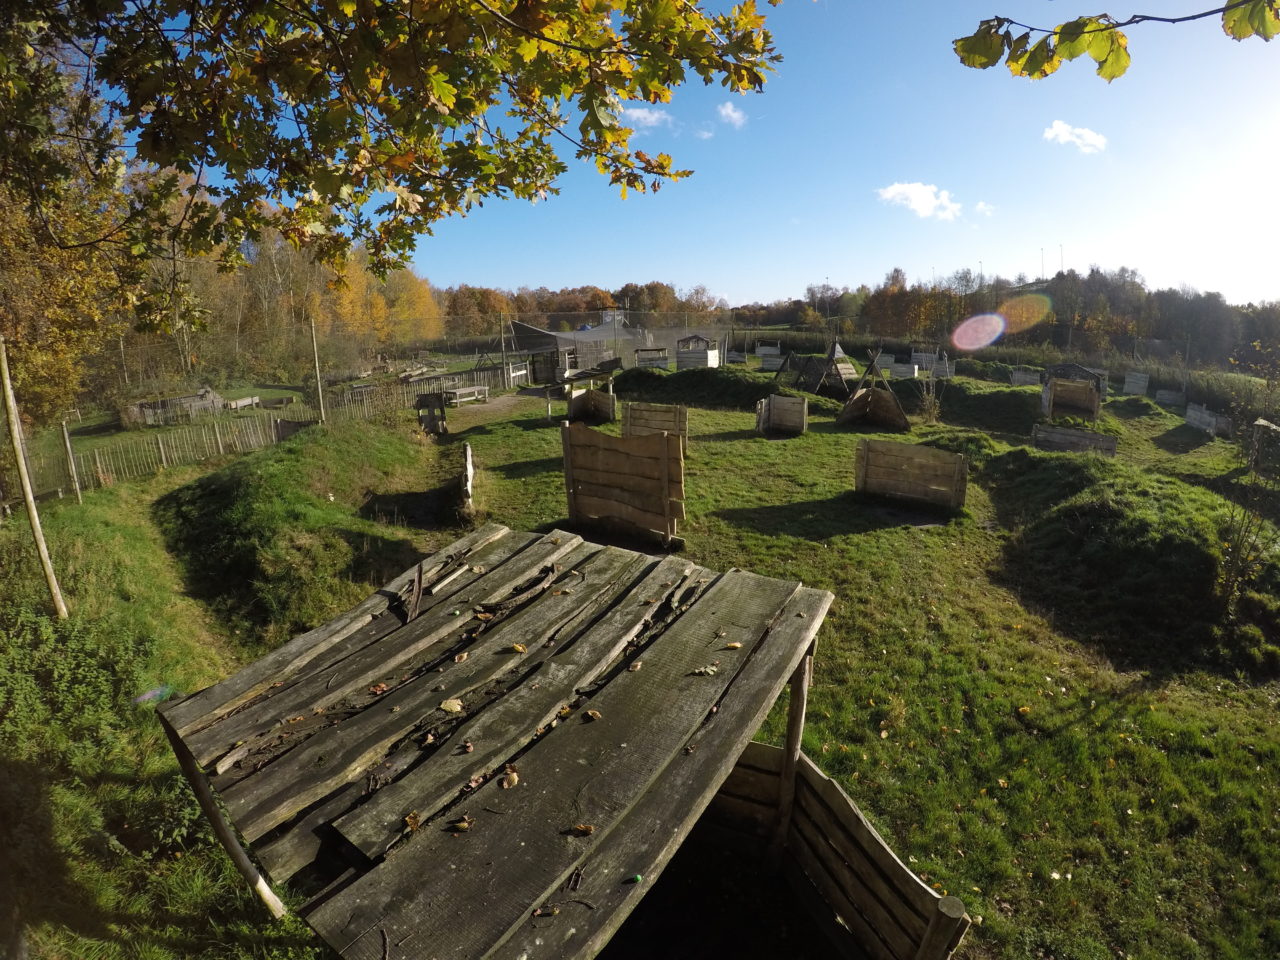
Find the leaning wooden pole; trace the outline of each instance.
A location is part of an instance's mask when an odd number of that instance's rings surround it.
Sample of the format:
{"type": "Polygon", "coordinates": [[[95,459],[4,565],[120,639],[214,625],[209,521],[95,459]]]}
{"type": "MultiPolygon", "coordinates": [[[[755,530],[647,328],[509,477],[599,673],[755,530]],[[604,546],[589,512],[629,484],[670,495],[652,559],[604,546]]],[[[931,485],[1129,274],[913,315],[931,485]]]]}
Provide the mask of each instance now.
{"type": "Polygon", "coordinates": [[[213,828],[215,834],[232,860],[237,870],[251,886],[274,918],[279,919],[287,915],[288,910],[250,859],[240,843],[218,804],[206,776],[181,738],[162,715],[158,715],[178,759],[181,770],[191,786],[202,810],[213,828]]]}
{"type": "Polygon", "coordinates": [[[3,382],[3,390],[10,438],[30,525],[50,594],[59,619],[67,619],[69,614],[56,577],[43,533],[22,447],[21,430],[16,401],[10,377],[4,337],[0,335],[0,378],[3,382]]]}
{"type": "Polygon", "coordinates": [[[62,420],[62,433],[68,465],[68,471],[76,496],[78,504],[82,504],[81,486],[79,481],[77,469],[66,420],[62,420]]]}
{"type": "Polygon", "coordinates": [[[790,829],[795,797],[795,782],[800,758],[808,692],[812,676],[814,648],[812,644],[790,679],[789,707],[786,734],[779,785],[779,796],[773,835],[768,854],[776,862],[780,857],[790,829]]]}
{"type": "Polygon", "coordinates": [[[326,419],[319,359],[314,317],[313,315],[310,319],[310,333],[313,350],[313,359],[316,382],[318,414],[319,422],[324,423],[326,419]]]}

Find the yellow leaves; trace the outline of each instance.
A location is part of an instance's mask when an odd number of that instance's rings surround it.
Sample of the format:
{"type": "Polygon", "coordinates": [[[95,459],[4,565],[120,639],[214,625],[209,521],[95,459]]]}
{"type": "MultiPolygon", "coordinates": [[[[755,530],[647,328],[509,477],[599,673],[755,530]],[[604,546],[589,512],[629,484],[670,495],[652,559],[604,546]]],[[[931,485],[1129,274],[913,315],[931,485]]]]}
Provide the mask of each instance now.
{"type": "Polygon", "coordinates": [[[507,765],[505,774],[500,781],[500,788],[505,790],[513,788],[519,784],[520,778],[516,770],[511,765],[507,765]]]}
{"type": "Polygon", "coordinates": [[[583,837],[591,835],[596,829],[594,825],[581,823],[573,826],[570,831],[573,835],[583,837]]]}
{"type": "Polygon", "coordinates": [[[527,648],[526,645],[519,643],[513,643],[510,648],[511,652],[518,654],[523,654],[527,652],[527,648]]]}
{"type": "Polygon", "coordinates": [[[449,823],[448,826],[453,833],[460,833],[470,831],[476,819],[464,813],[457,819],[449,823]]]}
{"type": "Polygon", "coordinates": [[[737,641],[726,643],[722,649],[727,650],[737,650],[742,648],[743,644],[737,641]]]}
{"type": "Polygon", "coordinates": [[[1027,705],[1022,706],[1018,707],[1017,712],[1021,715],[1028,715],[1031,711],[1031,707],[1027,705]]]}
{"type": "Polygon", "coordinates": [[[602,719],[602,715],[599,710],[591,709],[586,711],[585,717],[591,721],[598,721],[602,719]]]}
{"type": "Polygon", "coordinates": [[[439,708],[444,711],[450,713],[459,713],[463,712],[464,708],[463,702],[459,699],[455,698],[451,698],[445,700],[440,703],[439,708]]]}

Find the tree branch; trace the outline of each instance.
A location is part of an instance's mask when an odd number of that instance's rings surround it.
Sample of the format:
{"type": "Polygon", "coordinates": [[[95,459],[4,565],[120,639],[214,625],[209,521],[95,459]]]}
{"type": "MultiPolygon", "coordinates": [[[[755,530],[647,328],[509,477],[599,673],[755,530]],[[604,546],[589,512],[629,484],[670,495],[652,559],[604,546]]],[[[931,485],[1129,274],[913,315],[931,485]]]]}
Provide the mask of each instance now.
{"type": "MultiPolygon", "coordinates": [[[[1198,20],[1225,13],[1253,2],[1253,0],[1235,0],[1233,2],[1217,8],[1179,17],[1164,17],[1155,15],[1135,14],[1126,19],[1095,28],[1083,30],[1081,34],[1106,32],[1141,23],[1152,22],[1175,24],[1198,20]]],[[[1033,26],[998,15],[995,19],[1005,25],[1019,27],[1030,32],[1050,34],[1056,32],[1056,28],[1043,28],[1033,26]]]]}

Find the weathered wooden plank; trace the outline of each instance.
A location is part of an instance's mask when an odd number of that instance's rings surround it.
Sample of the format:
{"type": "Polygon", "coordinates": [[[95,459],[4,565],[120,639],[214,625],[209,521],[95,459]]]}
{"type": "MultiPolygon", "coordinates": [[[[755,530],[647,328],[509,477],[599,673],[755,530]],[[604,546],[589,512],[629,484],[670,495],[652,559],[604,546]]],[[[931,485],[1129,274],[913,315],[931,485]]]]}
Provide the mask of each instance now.
{"type": "MultiPolygon", "coordinates": [[[[716,711],[708,716],[689,741],[688,750],[677,755],[608,839],[583,865],[582,878],[576,894],[597,906],[588,918],[577,923],[573,932],[551,946],[543,942],[531,918],[526,918],[508,942],[490,957],[535,960],[556,957],[590,958],[603,948],[655,880],[719,789],[800,659],[805,655],[832,599],[831,593],[804,588],[794,594],[776,617],[770,629],[724,695],[716,711]],[[639,874],[645,878],[643,885],[621,883],[619,879],[639,874]]],[[[772,822],[773,806],[757,807],[772,822]]]]}
{"type": "Polygon", "coordinates": [[[576,499],[580,515],[584,517],[605,518],[621,520],[647,530],[665,532],[666,518],[660,513],[656,514],[608,499],[587,497],[578,493],[576,499]]]}
{"type": "Polygon", "coordinates": [[[868,954],[859,946],[852,931],[846,923],[839,918],[797,862],[787,857],[782,864],[782,874],[794,897],[815,924],[823,933],[840,960],[869,960],[868,954]]]}
{"type": "MultiPolygon", "coordinates": [[[[593,513],[586,505],[593,501],[607,502],[646,514],[658,516],[661,520],[655,529],[666,529],[668,516],[678,520],[685,519],[684,502],[660,495],[648,495],[621,488],[614,488],[583,482],[579,476],[575,492],[582,502],[579,507],[593,513]],[[667,511],[663,510],[664,505],[668,507],[667,511]]],[[[608,515],[618,515],[616,507],[608,515]]]]}
{"type": "MultiPolygon", "coordinates": [[[[663,486],[661,478],[648,478],[621,472],[604,472],[576,466],[573,472],[574,478],[588,484],[619,488],[642,494],[657,496],[661,494],[663,486]]],[[[682,477],[672,477],[667,494],[674,500],[683,500],[685,495],[682,477]]]]}
{"type": "MultiPolygon", "coordinates": [[[[820,771],[808,757],[802,757],[800,765],[802,785],[823,801],[829,811],[839,811],[839,821],[860,850],[877,866],[884,877],[890,880],[901,898],[923,917],[931,913],[937,897],[893,852],[840,786],[820,771]]],[[[845,852],[848,859],[857,852],[851,849],[845,852]]]]}
{"type": "MultiPolygon", "coordinates": [[[[827,813],[821,806],[801,803],[791,826],[790,844],[795,847],[797,835],[814,855],[817,863],[857,912],[866,917],[897,960],[913,960],[917,945],[925,930],[925,924],[898,899],[891,888],[881,882],[873,866],[866,861],[847,860],[842,851],[833,845],[830,832],[835,824],[835,818],[827,813]],[[912,922],[905,924],[903,914],[912,922]]],[[[833,904],[843,916],[840,904],[833,904]]],[[[807,798],[813,795],[802,787],[807,798]]]]}
{"type": "Polygon", "coordinates": [[[714,822],[743,833],[748,833],[759,838],[763,844],[771,837],[771,830],[776,821],[777,808],[775,804],[769,804],[749,798],[723,792],[716,794],[708,806],[706,816],[714,822]]]}
{"type": "Polygon", "coordinates": [[[402,850],[317,909],[308,921],[349,960],[373,960],[439,956],[479,956],[502,941],[524,918],[529,906],[550,894],[589,850],[596,848],[697,727],[797,586],[733,571],[722,578],[643,653],[644,670],[619,672],[590,702],[602,717],[594,723],[571,719],[534,744],[520,760],[521,787],[512,794],[493,781],[477,790],[466,806],[474,821],[463,839],[473,870],[453,870],[449,861],[460,839],[440,831],[418,831],[402,850]],[[566,836],[576,823],[594,826],[587,836],[566,836]],[[715,660],[722,661],[716,673],[697,672],[715,660]],[[723,642],[743,642],[741,650],[720,650],[723,642]],[[523,844],[512,848],[511,836],[523,837],[523,844]],[[475,914],[478,902],[486,906],[483,916],[475,914]]]}
{"type": "MultiPolygon", "coordinates": [[[[595,544],[580,544],[564,557],[566,571],[553,589],[545,590],[533,603],[485,633],[467,648],[468,656],[463,662],[449,661],[433,671],[415,677],[383,694],[368,697],[378,704],[341,723],[328,726],[297,745],[286,754],[223,792],[223,801],[243,835],[250,841],[279,825],[341,785],[363,775],[365,769],[382,758],[389,748],[432,717],[442,721],[450,717],[439,705],[450,699],[469,700],[477,689],[514,670],[529,656],[545,653],[540,644],[591,598],[584,593],[573,593],[581,578],[566,572],[604,549],[595,544]]],[[[445,625],[445,633],[459,630],[459,624],[445,625]]],[[[379,676],[363,674],[362,685],[379,676]]]]}
{"type": "MultiPolygon", "coordinates": [[[[419,566],[415,565],[353,608],[314,629],[302,634],[221,682],[183,699],[164,704],[159,709],[178,734],[184,737],[197,728],[215,720],[264,690],[272,683],[292,675],[303,668],[313,659],[385,611],[413,581],[419,566]]],[[[509,534],[508,528],[491,522],[450,544],[420,562],[424,577],[432,578],[447,566],[480,548],[509,534]]]]}
{"type": "Polygon", "coordinates": [[[721,788],[722,793],[754,801],[760,803],[776,806],[778,798],[780,781],[778,771],[763,771],[747,765],[739,761],[724,782],[721,788]]]}
{"type": "MultiPolygon", "coordinates": [[[[480,564],[450,585],[449,591],[432,596],[433,607],[394,633],[361,648],[322,670],[309,672],[291,686],[284,687],[226,719],[186,738],[200,763],[210,762],[243,740],[267,734],[290,717],[313,714],[396,673],[397,668],[471,620],[471,603],[493,603],[505,598],[512,589],[581,544],[581,537],[562,531],[555,531],[535,540],[524,549],[497,562],[495,568],[480,564]]],[[[491,552],[504,549],[503,540],[476,554],[477,561],[489,559],[491,552]]],[[[509,545],[527,541],[522,535],[503,538],[509,545]]]]}
{"type": "Polygon", "coordinates": [[[946,465],[953,464],[958,454],[920,444],[911,444],[889,440],[866,440],[873,453],[878,454],[876,459],[899,458],[909,461],[932,461],[946,465]]]}
{"type": "Polygon", "coordinates": [[[802,834],[794,833],[796,840],[788,849],[786,862],[792,863],[817,890],[823,899],[851,930],[865,956],[871,960],[900,960],[882,939],[874,926],[847,898],[826,871],[816,852],[809,846],[802,834]]]}
{"type": "MultiPolygon", "coordinates": [[[[403,834],[407,815],[414,813],[423,824],[475,777],[491,773],[524,749],[573,697],[575,692],[621,652],[649,621],[651,607],[633,607],[606,615],[606,621],[579,636],[577,631],[565,630],[556,635],[557,646],[571,645],[564,654],[542,663],[520,686],[458,729],[433,754],[398,781],[380,790],[370,801],[334,823],[335,828],[371,859],[379,856],[403,834]],[[473,745],[469,752],[457,748],[465,742],[473,745]]],[[[597,607],[608,607],[620,592],[633,588],[635,576],[644,568],[653,566],[652,559],[612,549],[600,571],[586,568],[581,589],[589,594],[597,607]]],[[[641,587],[660,600],[671,593],[691,565],[677,563],[663,565],[645,578],[641,587]]]]}

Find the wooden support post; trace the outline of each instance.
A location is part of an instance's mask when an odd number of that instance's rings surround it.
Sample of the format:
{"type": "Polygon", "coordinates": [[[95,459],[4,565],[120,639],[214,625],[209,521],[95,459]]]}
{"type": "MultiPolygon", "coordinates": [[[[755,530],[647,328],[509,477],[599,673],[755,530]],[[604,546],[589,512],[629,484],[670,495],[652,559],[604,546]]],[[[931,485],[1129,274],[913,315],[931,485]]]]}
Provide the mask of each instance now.
{"type": "Polygon", "coordinates": [[[661,435],[661,458],[660,456],[662,483],[661,494],[664,519],[664,545],[669,545],[675,532],[671,516],[669,448],[669,434],[664,431],[661,435]]]}
{"type": "Polygon", "coordinates": [[[192,787],[201,808],[211,825],[215,834],[232,860],[237,870],[251,886],[275,919],[282,919],[289,911],[272,889],[266,879],[248,857],[219,806],[206,777],[185,744],[162,715],[157,714],[175,752],[182,772],[192,787]]]}
{"type": "Polygon", "coordinates": [[[546,410],[546,418],[550,423],[553,419],[552,415],[551,396],[551,388],[549,386],[545,388],[546,410]]]}
{"type": "Polygon", "coordinates": [[[938,960],[949,956],[956,948],[970,924],[970,919],[966,914],[964,904],[959,898],[950,895],[941,897],[937,902],[935,911],[929,922],[915,955],[914,960],[938,960]]]}
{"type": "Polygon", "coordinates": [[[795,795],[795,781],[801,749],[808,690],[811,682],[814,646],[812,644],[789,681],[789,705],[785,744],[779,783],[779,795],[775,826],[769,850],[769,857],[776,862],[780,857],[785,844],[792,817],[795,795]]]}
{"type": "Polygon", "coordinates": [[[166,469],[169,465],[162,437],[158,435],[155,437],[160,459],[160,465],[161,469],[166,469]]]}
{"type": "Polygon", "coordinates": [[[568,514],[570,521],[576,521],[578,517],[573,475],[570,434],[571,428],[568,420],[561,422],[562,449],[563,453],[563,468],[568,508],[568,514]]]}
{"type": "Polygon", "coordinates": [[[9,434],[30,525],[42,568],[55,610],[59,619],[67,619],[69,615],[48,551],[39,516],[23,449],[21,425],[18,415],[16,400],[11,382],[4,337],[0,335],[0,378],[3,382],[4,403],[6,408],[9,434]]]}
{"type": "Polygon", "coordinates": [[[213,424],[213,428],[216,444],[217,453],[221,456],[224,455],[224,449],[221,434],[218,423],[214,420],[213,424]]]}
{"type": "Polygon", "coordinates": [[[107,479],[103,467],[99,451],[95,449],[93,452],[98,484],[100,488],[107,486],[107,479]]]}
{"type": "Polygon", "coordinates": [[[82,497],[76,464],[67,426],[67,420],[62,420],[62,432],[67,459],[69,474],[78,504],[82,504],[82,497]]]}

